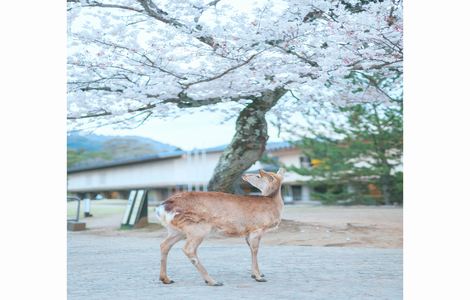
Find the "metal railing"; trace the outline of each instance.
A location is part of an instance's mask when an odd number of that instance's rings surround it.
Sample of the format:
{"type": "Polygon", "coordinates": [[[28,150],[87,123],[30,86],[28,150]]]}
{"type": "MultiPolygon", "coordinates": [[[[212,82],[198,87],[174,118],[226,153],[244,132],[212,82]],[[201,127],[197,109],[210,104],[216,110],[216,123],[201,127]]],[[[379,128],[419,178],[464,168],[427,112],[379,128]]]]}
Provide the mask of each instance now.
{"type": "Polygon", "coordinates": [[[77,213],[75,218],[69,219],[68,217],[67,221],[73,221],[77,222],[79,221],[80,209],[80,205],[81,199],[79,197],[75,196],[67,196],[67,202],[73,201],[77,201],[77,213]]]}

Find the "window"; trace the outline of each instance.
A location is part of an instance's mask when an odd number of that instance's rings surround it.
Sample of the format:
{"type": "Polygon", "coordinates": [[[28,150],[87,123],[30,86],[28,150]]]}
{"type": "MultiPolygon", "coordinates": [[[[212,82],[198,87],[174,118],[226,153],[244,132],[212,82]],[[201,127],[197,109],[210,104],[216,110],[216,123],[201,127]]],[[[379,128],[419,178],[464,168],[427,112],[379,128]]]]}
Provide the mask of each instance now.
{"type": "Polygon", "coordinates": [[[302,189],[300,185],[292,185],[292,196],[294,201],[297,201],[302,200],[302,189]]]}
{"type": "Polygon", "coordinates": [[[309,158],[305,156],[300,156],[300,167],[307,168],[311,168],[311,165],[310,158],[309,158]]]}

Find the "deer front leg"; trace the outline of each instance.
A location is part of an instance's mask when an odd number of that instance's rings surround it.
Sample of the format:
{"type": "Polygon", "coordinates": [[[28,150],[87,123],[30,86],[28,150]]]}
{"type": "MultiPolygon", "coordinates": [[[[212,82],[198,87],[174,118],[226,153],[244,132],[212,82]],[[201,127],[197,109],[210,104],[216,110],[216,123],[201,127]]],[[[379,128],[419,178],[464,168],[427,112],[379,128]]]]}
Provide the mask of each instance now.
{"type": "Polygon", "coordinates": [[[261,238],[263,233],[262,231],[256,231],[258,232],[253,232],[248,235],[246,239],[247,243],[249,246],[251,251],[252,259],[252,278],[259,282],[266,282],[267,280],[263,278],[265,276],[260,272],[258,264],[257,255],[261,238]]]}
{"type": "MultiPolygon", "coordinates": [[[[253,251],[251,251],[251,246],[249,242],[249,236],[247,236],[246,235],[245,240],[247,244],[250,248],[251,254],[253,255],[253,251]]],[[[252,272],[251,278],[255,278],[255,276],[253,272],[253,271],[252,272]]],[[[266,276],[262,273],[260,273],[260,276],[262,277],[266,276]]],[[[253,270],[253,266],[252,264],[252,271],[253,270]]],[[[253,256],[252,258],[253,261],[253,256]]]]}
{"type": "Polygon", "coordinates": [[[160,276],[160,280],[165,284],[170,284],[175,282],[167,276],[167,260],[168,254],[172,246],[184,238],[184,234],[180,232],[174,231],[169,232],[167,238],[163,241],[162,242],[160,246],[161,252],[161,257],[160,276]]]}
{"type": "Polygon", "coordinates": [[[194,236],[188,235],[187,237],[187,241],[184,247],[183,246],[183,251],[187,256],[199,272],[207,284],[211,286],[221,286],[224,284],[216,281],[212,278],[202,264],[197,255],[197,249],[203,240],[203,237],[198,236],[194,236]]]}

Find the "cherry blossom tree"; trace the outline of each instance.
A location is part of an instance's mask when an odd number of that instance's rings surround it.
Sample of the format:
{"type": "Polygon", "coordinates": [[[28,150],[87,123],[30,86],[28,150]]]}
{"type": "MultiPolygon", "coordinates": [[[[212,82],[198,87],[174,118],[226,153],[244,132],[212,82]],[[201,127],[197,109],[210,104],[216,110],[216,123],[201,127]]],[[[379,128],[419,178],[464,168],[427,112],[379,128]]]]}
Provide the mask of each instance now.
{"type": "Polygon", "coordinates": [[[194,108],[215,109],[225,102],[227,114],[236,116],[236,134],[220,159],[209,185],[209,189],[232,192],[235,180],[263,154],[268,137],[266,115],[269,110],[284,116],[307,109],[311,104],[329,101],[342,105],[364,101],[389,102],[401,98],[402,72],[402,4],[400,0],[264,0],[253,1],[203,0],[174,1],[168,0],[68,0],[68,117],[70,127],[79,128],[91,123],[97,125],[115,122],[128,123],[140,123],[151,117],[162,117],[180,114],[194,108]]]}

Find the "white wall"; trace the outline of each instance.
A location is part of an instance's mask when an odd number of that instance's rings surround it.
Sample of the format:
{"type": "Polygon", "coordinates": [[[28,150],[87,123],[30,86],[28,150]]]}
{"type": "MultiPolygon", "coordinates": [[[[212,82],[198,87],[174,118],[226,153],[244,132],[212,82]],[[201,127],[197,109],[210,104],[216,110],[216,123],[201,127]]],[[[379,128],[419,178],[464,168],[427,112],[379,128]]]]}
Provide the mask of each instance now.
{"type": "Polygon", "coordinates": [[[205,163],[200,159],[191,159],[191,165],[187,163],[186,155],[182,157],[141,163],[86,171],[68,174],[68,190],[72,192],[114,190],[145,187],[159,187],[172,186],[184,184],[207,184],[218,161],[220,153],[210,153],[206,155],[205,163]]]}
{"type": "Polygon", "coordinates": [[[279,161],[283,164],[287,166],[291,166],[300,167],[300,161],[301,151],[297,149],[289,149],[285,150],[278,151],[271,153],[271,155],[272,156],[278,157],[279,161]]]}
{"type": "MultiPolygon", "coordinates": [[[[177,185],[203,185],[208,183],[211,177],[222,151],[213,153],[207,153],[204,162],[200,155],[195,159],[193,155],[189,163],[186,155],[181,157],[140,163],[136,164],[99,169],[68,174],[68,191],[73,192],[86,192],[127,189],[176,186],[177,185]]],[[[286,165],[300,166],[300,151],[296,150],[282,150],[269,153],[279,158],[280,162],[286,165]]],[[[303,181],[309,178],[292,173],[287,173],[285,180],[286,183],[303,181]]]]}

